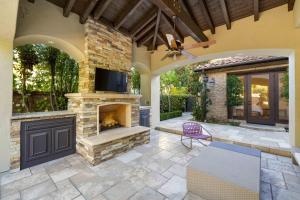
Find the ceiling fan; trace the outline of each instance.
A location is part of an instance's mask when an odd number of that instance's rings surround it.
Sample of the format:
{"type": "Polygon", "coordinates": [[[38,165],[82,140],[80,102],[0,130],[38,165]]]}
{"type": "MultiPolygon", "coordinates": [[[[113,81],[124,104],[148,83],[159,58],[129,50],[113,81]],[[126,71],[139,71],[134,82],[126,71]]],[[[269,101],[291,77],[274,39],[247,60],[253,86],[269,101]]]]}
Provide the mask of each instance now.
{"type": "Polygon", "coordinates": [[[199,47],[207,47],[211,45],[216,43],[216,41],[214,40],[209,40],[204,42],[200,42],[182,46],[180,40],[176,40],[175,35],[176,29],[176,16],[173,16],[173,20],[174,24],[173,29],[173,34],[167,33],[166,36],[168,44],[168,48],[166,51],[166,55],[160,59],[163,60],[164,60],[169,57],[173,58],[175,61],[179,56],[183,55],[187,57],[189,59],[193,59],[198,57],[192,54],[185,50],[196,48],[199,47]]]}

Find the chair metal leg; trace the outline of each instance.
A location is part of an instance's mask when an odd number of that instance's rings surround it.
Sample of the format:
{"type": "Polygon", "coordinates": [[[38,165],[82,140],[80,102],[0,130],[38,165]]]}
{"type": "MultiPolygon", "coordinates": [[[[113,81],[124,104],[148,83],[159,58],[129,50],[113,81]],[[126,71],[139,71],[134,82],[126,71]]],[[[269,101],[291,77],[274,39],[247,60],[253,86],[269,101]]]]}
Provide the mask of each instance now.
{"type": "Polygon", "coordinates": [[[191,147],[188,146],[184,144],[183,140],[186,140],[182,138],[184,137],[181,135],[181,143],[186,147],[190,149],[192,148],[192,138],[185,138],[187,139],[191,139],[191,147]]]}
{"type": "Polygon", "coordinates": [[[192,150],[192,141],[193,139],[191,137],[190,143],[190,147],[192,150]]]}

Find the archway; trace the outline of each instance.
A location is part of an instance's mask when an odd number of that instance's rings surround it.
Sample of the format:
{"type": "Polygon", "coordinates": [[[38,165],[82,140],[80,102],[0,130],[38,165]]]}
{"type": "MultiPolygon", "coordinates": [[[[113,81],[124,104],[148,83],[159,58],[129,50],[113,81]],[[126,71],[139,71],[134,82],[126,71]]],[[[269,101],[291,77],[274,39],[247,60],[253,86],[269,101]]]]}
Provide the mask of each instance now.
{"type": "Polygon", "coordinates": [[[289,58],[289,91],[290,95],[289,102],[289,122],[290,144],[295,146],[295,111],[296,107],[295,86],[295,51],[292,49],[245,49],[247,50],[232,51],[222,52],[220,53],[210,54],[199,56],[195,59],[189,60],[184,60],[178,61],[160,68],[152,72],[153,75],[151,81],[151,94],[152,118],[152,122],[154,125],[159,123],[160,119],[159,112],[160,114],[160,99],[159,101],[160,93],[160,74],[179,67],[196,63],[213,59],[219,58],[223,58],[233,56],[263,56],[261,55],[270,56],[284,56],[289,58]]]}

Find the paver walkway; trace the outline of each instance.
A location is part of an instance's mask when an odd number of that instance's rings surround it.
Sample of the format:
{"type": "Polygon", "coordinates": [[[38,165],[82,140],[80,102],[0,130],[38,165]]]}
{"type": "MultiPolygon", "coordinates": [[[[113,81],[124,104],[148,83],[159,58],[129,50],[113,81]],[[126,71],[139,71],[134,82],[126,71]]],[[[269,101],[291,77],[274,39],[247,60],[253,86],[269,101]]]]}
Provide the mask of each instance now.
{"type": "MultiPolygon", "coordinates": [[[[110,160],[93,167],[77,154],[43,164],[14,173],[6,173],[0,174],[0,194],[1,200],[6,199],[23,199],[27,200],[34,199],[50,200],[54,199],[99,200],[162,200],[173,199],[198,200],[201,199],[191,194],[187,194],[186,183],[186,165],[205,147],[195,144],[193,150],[186,149],[180,142],[180,137],[177,135],[151,130],[151,143],[137,147],[130,151],[110,160]]],[[[300,200],[300,169],[292,164],[289,158],[282,157],[269,154],[262,154],[261,185],[261,200],[300,200]]]]}
{"type": "MultiPolygon", "coordinates": [[[[208,129],[211,134],[215,137],[221,138],[234,141],[241,142],[249,144],[254,144],[267,147],[275,148],[290,149],[291,147],[289,143],[289,134],[286,132],[264,131],[245,128],[235,126],[215,124],[209,123],[200,123],[207,129],[208,129]]],[[[163,121],[161,121],[158,127],[180,131],[182,131],[182,124],[192,119],[191,113],[184,113],[182,117],[175,118],[163,121]]]]}

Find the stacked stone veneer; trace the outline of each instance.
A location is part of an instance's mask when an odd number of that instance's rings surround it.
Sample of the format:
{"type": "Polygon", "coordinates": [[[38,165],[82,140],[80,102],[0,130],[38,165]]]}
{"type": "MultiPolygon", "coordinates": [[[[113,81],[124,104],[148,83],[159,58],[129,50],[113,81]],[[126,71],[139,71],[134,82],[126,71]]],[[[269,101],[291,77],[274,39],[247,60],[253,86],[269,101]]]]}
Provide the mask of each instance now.
{"type": "MultiPolygon", "coordinates": [[[[125,72],[128,72],[130,80],[130,74],[132,54],[132,39],[129,37],[102,24],[97,22],[92,19],[88,19],[85,25],[85,60],[80,63],[79,78],[79,88],[80,92],[94,92],[95,70],[97,68],[101,68],[125,72]]],[[[130,88],[130,85],[127,86],[130,88]]]]}
{"type": "Polygon", "coordinates": [[[222,121],[226,121],[227,119],[227,113],[226,98],[227,96],[226,91],[227,85],[226,87],[227,74],[224,72],[218,72],[216,73],[209,73],[208,75],[209,79],[215,79],[215,84],[214,86],[209,88],[210,92],[208,94],[209,97],[212,103],[212,104],[208,106],[209,113],[208,111],[207,115],[207,119],[216,119],[222,121]]]}
{"type": "Polygon", "coordinates": [[[77,145],[77,152],[83,156],[90,164],[95,165],[96,165],[106,160],[110,159],[119,154],[127,151],[139,145],[146,144],[150,142],[150,130],[145,130],[145,131],[132,135],[115,140],[110,141],[103,144],[91,145],[89,145],[83,142],[78,142],[77,145]]]}
{"type": "Polygon", "coordinates": [[[69,94],[65,95],[69,98],[68,105],[68,110],[77,113],[76,128],[77,138],[93,136],[97,134],[97,123],[99,123],[97,120],[97,106],[103,103],[111,102],[130,103],[131,105],[131,126],[135,126],[139,125],[139,114],[140,96],[123,94],[105,94],[80,93],[76,94],[69,94]]]}

